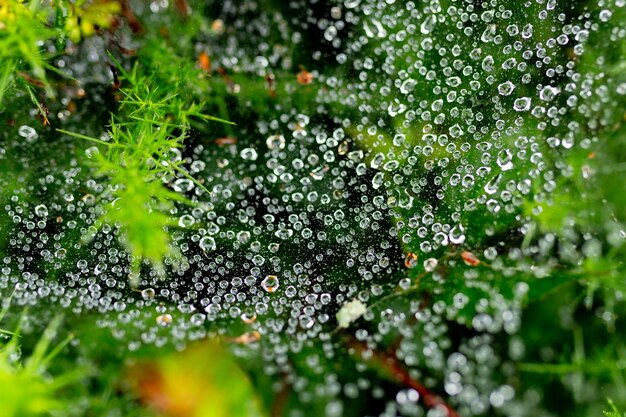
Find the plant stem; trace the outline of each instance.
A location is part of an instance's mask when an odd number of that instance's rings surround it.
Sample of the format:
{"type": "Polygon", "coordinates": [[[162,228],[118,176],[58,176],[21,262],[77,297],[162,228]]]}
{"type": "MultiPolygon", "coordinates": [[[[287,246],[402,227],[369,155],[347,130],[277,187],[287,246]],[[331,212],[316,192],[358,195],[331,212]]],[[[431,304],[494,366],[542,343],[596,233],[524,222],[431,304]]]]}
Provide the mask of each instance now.
{"type": "Polygon", "coordinates": [[[349,347],[354,349],[357,353],[361,354],[365,352],[373,352],[372,360],[376,362],[386,369],[397,382],[405,386],[412,388],[417,391],[424,403],[429,408],[443,408],[446,412],[448,417],[460,417],[457,411],[448,404],[439,396],[431,391],[423,384],[413,378],[393,353],[387,352],[381,352],[370,349],[367,345],[352,338],[349,338],[347,343],[349,347]]]}

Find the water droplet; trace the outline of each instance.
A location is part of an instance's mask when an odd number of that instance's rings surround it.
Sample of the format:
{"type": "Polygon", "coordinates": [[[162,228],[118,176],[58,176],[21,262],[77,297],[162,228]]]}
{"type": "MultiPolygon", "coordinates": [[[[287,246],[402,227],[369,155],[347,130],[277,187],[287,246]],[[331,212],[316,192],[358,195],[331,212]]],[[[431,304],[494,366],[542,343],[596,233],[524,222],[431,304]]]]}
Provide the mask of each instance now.
{"type": "Polygon", "coordinates": [[[273,135],[268,137],[266,141],[267,146],[270,150],[283,149],[285,148],[285,139],[283,135],[277,134],[278,135],[273,135]]]}
{"type": "Polygon", "coordinates": [[[464,243],[466,238],[464,234],[464,227],[460,224],[456,224],[449,233],[449,238],[451,243],[454,244],[460,244],[464,243]]]}
{"type": "Polygon", "coordinates": [[[406,256],[404,262],[405,267],[411,269],[417,266],[418,259],[418,255],[414,253],[409,252],[406,256]]]}
{"type": "Polygon", "coordinates": [[[539,94],[540,100],[548,102],[554,100],[554,98],[558,95],[560,91],[558,88],[550,86],[546,86],[540,90],[539,94]]]}
{"type": "Polygon", "coordinates": [[[268,275],[261,283],[262,288],[268,293],[272,293],[276,292],[279,286],[279,280],[277,276],[273,275],[268,275]]]}
{"type": "Polygon", "coordinates": [[[379,172],[373,177],[372,182],[373,189],[377,189],[381,187],[383,185],[384,181],[384,177],[382,173],[380,172],[379,172]]]}
{"type": "Polygon", "coordinates": [[[162,314],[156,317],[156,322],[158,326],[165,327],[170,326],[173,320],[172,316],[169,314],[162,314]]]}
{"type": "Polygon", "coordinates": [[[243,312],[241,316],[241,320],[246,324],[250,324],[256,321],[257,316],[256,315],[254,312],[243,312]]]}
{"type": "Polygon", "coordinates": [[[258,157],[257,151],[253,148],[245,148],[241,150],[240,155],[242,159],[251,161],[255,161],[258,157]]]}
{"type": "Polygon", "coordinates": [[[521,97],[523,98],[519,98],[514,101],[514,109],[519,112],[527,111],[530,109],[531,103],[531,99],[528,97],[521,97]]]}
{"type": "Polygon", "coordinates": [[[502,171],[506,171],[512,169],[513,167],[512,159],[512,155],[510,151],[507,149],[502,149],[498,154],[497,159],[497,163],[499,167],[500,167],[502,171]]]}
{"type": "Polygon", "coordinates": [[[31,143],[35,141],[38,137],[38,135],[34,128],[31,127],[26,125],[23,125],[18,128],[18,135],[24,138],[27,142],[31,143]]]}
{"type": "Polygon", "coordinates": [[[435,270],[438,264],[438,260],[435,258],[429,258],[424,261],[424,268],[426,272],[431,272],[435,270]]]}
{"type": "Polygon", "coordinates": [[[515,85],[511,82],[510,81],[506,81],[506,82],[499,85],[498,86],[498,90],[501,95],[506,96],[510,95],[515,89],[515,85]]]}
{"type": "Polygon", "coordinates": [[[210,236],[205,236],[199,240],[199,246],[203,251],[207,252],[216,250],[216,243],[214,238],[210,236]]]}
{"type": "Polygon", "coordinates": [[[187,228],[191,227],[195,222],[195,220],[193,216],[189,214],[185,214],[179,218],[179,222],[178,223],[180,227],[187,228]]]}
{"type": "Polygon", "coordinates": [[[403,94],[408,94],[414,90],[414,89],[417,85],[417,81],[413,80],[415,79],[407,78],[409,79],[404,80],[402,84],[401,83],[400,92],[403,94]]]}
{"type": "Polygon", "coordinates": [[[156,294],[154,289],[150,288],[146,288],[141,291],[142,298],[147,300],[154,299],[155,295],[156,294]]]}
{"type": "Polygon", "coordinates": [[[39,205],[38,204],[35,208],[35,214],[40,217],[47,217],[49,213],[48,212],[47,206],[43,204],[39,205]]]}

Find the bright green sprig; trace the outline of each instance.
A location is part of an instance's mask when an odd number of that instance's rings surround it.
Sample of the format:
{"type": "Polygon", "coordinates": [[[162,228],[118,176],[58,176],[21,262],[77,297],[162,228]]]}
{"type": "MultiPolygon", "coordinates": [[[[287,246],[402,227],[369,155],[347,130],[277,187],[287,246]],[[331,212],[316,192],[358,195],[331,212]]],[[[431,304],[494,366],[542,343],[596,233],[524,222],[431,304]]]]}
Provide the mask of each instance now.
{"type": "Polygon", "coordinates": [[[131,283],[136,285],[141,260],[146,259],[159,271],[163,270],[162,261],[165,256],[175,255],[167,228],[175,225],[170,215],[166,214],[175,203],[194,204],[185,196],[168,188],[164,184],[175,178],[186,178],[206,193],[211,193],[204,185],[189,174],[183,165],[184,161],[179,155],[189,131],[192,118],[203,122],[212,121],[229,122],[202,114],[203,104],[194,102],[175,94],[169,94],[156,86],[153,77],[138,70],[138,64],[128,73],[118,64],[119,70],[128,86],[121,89],[120,113],[112,116],[108,132],[109,141],[61,130],[60,132],[94,143],[98,147],[90,149],[89,153],[99,173],[108,177],[112,186],[112,202],[104,207],[104,213],[95,227],[105,224],[118,225],[122,233],[121,240],[133,257],[131,283]]]}
{"type": "MultiPolygon", "coordinates": [[[[52,342],[62,322],[62,318],[58,315],[50,323],[34,347],[32,355],[20,361],[20,325],[14,331],[1,331],[6,335],[10,335],[10,339],[5,343],[0,343],[0,388],[3,398],[1,415],[9,417],[44,415],[54,411],[61,411],[65,405],[58,397],[58,391],[83,376],[82,370],[67,372],[53,377],[45,374],[51,362],[67,345],[73,339],[71,335],[55,346],[51,347],[52,342]]],[[[0,313],[0,322],[9,308],[9,302],[0,313]]]]}
{"type": "Polygon", "coordinates": [[[607,401],[611,409],[608,411],[604,411],[604,415],[608,417],[626,417],[626,412],[624,413],[620,413],[613,401],[611,399],[607,399],[607,401]]]}
{"type": "Polygon", "coordinates": [[[95,25],[105,29],[110,26],[121,9],[120,4],[114,0],[80,1],[76,4],[61,0],[54,2],[39,0],[22,1],[18,0],[0,0],[0,107],[9,90],[16,85],[16,77],[21,76],[36,85],[45,87],[48,96],[54,96],[55,92],[48,79],[46,71],[52,71],[64,75],[49,62],[54,55],[46,51],[42,44],[47,41],[55,41],[58,49],[64,50],[66,39],[76,42],[95,33],[95,25]]]}
{"type": "Polygon", "coordinates": [[[52,91],[48,83],[45,71],[47,65],[46,58],[40,46],[41,42],[55,37],[59,32],[47,26],[47,18],[51,9],[43,7],[40,1],[31,1],[29,4],[14,0],[1,0],[0,6],[0,105],[8,89],[13,85],[22,61],[28,64],[35,79],[43,83],[51,95],[52,91]]]}

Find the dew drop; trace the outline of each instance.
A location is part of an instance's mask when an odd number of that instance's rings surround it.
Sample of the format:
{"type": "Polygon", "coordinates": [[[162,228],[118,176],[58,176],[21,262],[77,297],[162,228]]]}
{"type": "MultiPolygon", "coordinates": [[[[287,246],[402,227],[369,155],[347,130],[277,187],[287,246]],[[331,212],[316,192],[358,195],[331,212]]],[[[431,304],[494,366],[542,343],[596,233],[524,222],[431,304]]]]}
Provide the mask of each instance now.
{"type": "Polygon", "coordinates": [[[268,293],[272,293],[276,292],[279,287],[279,280],[277,276],[273,275],[269,275],[265,277],[261,283],[261,287],[268,293]]]}

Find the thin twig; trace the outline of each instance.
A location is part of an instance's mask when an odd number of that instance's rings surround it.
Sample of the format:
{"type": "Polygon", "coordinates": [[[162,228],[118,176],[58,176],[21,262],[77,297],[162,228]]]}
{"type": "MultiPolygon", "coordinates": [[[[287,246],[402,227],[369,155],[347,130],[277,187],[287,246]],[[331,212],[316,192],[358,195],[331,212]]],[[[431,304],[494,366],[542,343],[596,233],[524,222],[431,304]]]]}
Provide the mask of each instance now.
{"type": "Polygon", "coordinates": [[[362,353],[368,351],[373,353],[373,358],[384,367],[393,377],[398,382],[403,385],[412,388],[417,391],[426,407],[431,408],[444,408],[448,417],[460,417],[457,411],[448,404],[439,396],[431,391],[419,381],[415,380],[409,373],[393,353],[381,352],[371,350],[363,343],[351,338],[348,341],[348,346],[355,349],[357,352],[362,353]]]}
{"type": "Polygon", "coordinates": [[[286,407],[290,393],[291,389],[290,385],[287,381],[286,375],[282,373],[281,380],[281,386],[280,391],[276,395],[272,404],[270,415],[272,417],[280,417],[284,416],[286,407]]]}

